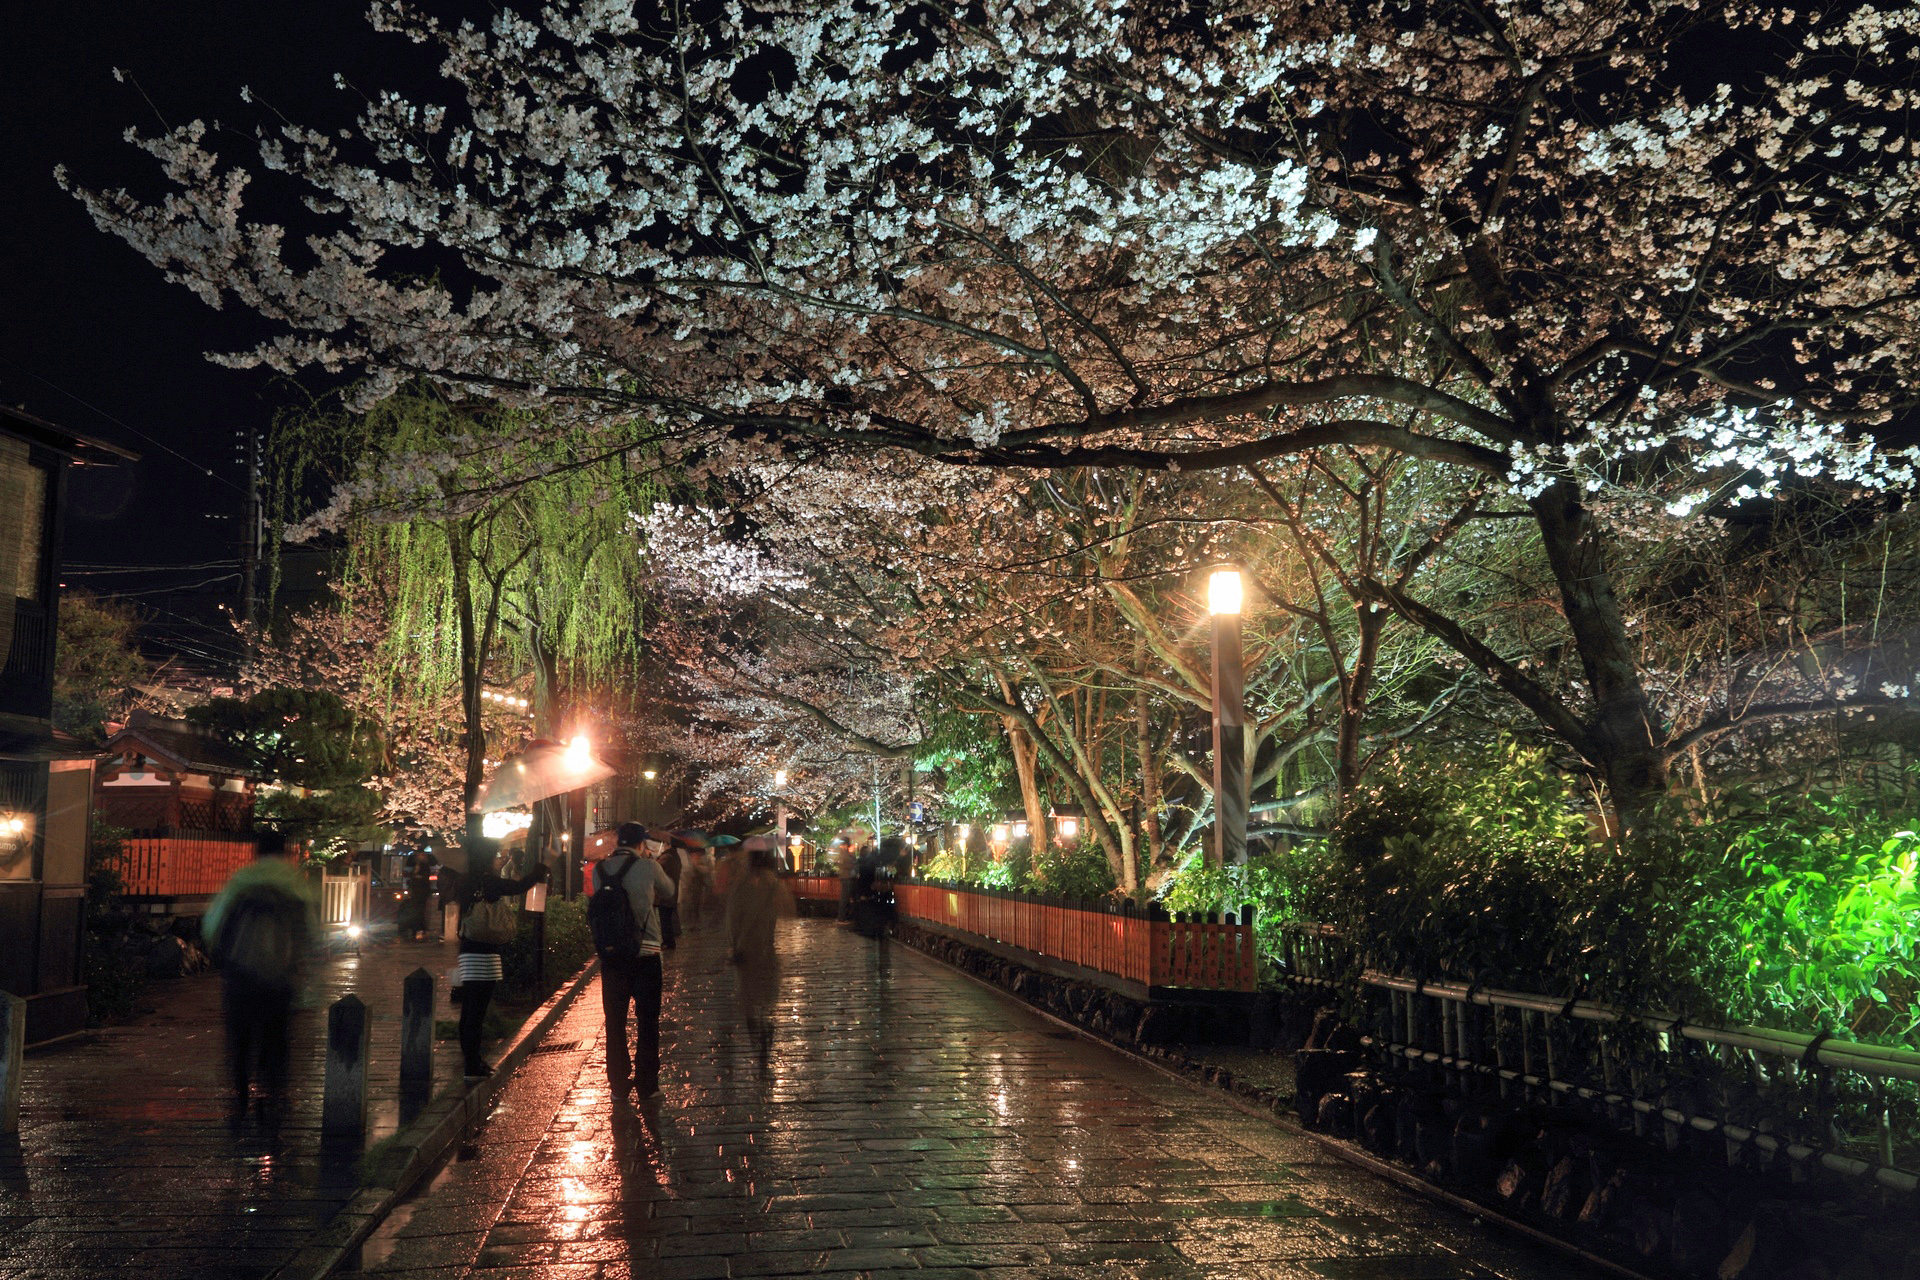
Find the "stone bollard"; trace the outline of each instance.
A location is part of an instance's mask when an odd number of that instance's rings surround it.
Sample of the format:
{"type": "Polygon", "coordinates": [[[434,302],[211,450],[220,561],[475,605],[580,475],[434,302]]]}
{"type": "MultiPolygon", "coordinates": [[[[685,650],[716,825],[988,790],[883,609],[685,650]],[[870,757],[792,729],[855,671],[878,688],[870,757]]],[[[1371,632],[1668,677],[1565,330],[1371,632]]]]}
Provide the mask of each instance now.
{"type": "Polygon", "coordinates": [[[329,1010],[321,1128],[323,1136],[359,1136],[365,1132],[367,1111],[369,1051],[369,1016],[365,1005],[354,996],[348,995],[335,1002],[329,1010]]]}
{"type": "Polygon", "coordinates": [[[7,992],[0,992],[0,1135],[18,1132],[23,1084],[26,1001],[7,992]]]}
{"type": "Polygon", "coordinates": [[[435,981],[425,968],[418,968],[404,980],[400,1064],[400,1078],[403,1088],[431,1086],[434,1020],[435,981]]]}

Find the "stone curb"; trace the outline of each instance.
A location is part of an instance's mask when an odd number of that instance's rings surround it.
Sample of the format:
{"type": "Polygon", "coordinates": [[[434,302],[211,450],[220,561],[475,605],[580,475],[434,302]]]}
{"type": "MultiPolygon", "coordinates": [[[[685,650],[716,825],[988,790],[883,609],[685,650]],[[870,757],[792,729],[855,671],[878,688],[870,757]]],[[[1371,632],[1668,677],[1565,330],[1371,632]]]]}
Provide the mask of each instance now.
{"type": "Polygon", "coordinates": [[[1232,1106],[1250,1116],[1260,1118],[1289,1133],[1310,1140],[1345,1161],[1384,1178],[1416,1194],[1493,1223],[1511,1233],[1549,1247],[1624,1280],[1652,1280],[1649,1276],[1564,1238],[1508,1216],[1487,1205],[1441,1188],[1416,1174],[1340,1138],[1311,1129],[1290,1118],[1291,1098],[1234,1078],[1223,1069],[1202,1063],[1169,1046],[1152,1046],[1145,1050],[1110,1038],[1044,1008],[1010,990],[951,963],[903,938],[901,943],[917,955],[963,977],[1096,1045],[1109,1049],[1188,1087],[1221,1094],[1232,1106]]]}
{"type": "Polygon", "coordinates": [[[361,1189],[282,1266],[270,1273],[270,1280],[322,1280],[340,1268],[401,1200],[490,1112],[492,1103],[524,1061],[598,971],[598,959],[590,961],[523,1024],[512,1043],[497,1057],[492,1075],[469,1086],[447,1088],[387,1144],[361,1189]]]}

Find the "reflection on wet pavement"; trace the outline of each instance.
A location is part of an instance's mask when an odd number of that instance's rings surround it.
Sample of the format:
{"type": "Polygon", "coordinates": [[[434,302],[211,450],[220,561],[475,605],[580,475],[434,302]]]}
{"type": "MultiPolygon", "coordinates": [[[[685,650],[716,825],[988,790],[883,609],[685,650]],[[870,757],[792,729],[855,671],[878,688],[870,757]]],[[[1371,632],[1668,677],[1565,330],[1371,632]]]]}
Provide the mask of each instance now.
{"type": "MultiPolygon", "coordinates": [[[[318,1134],[326,1004],[346,994],[357,994],[373,1011],[368,1146],[395,1132],[406,1109],[398,1085],[399,1008],[403,976],[420,966],[438,978],[452,965],[455,947],[439,944],[374,944],[333,956],[316,967],[310,1008],[295,1017],[292,1108],[275,1141],[250,1121],[235,1134],[228,1125],[219,979],[210,974],[154,984],[150,996],[156,1008],[132,1023],[27,1056],[20,1139],[0,1140],[0,1280],[135,1273],[148,1280],[182,1277],[257,1280],[281,1265],[354,1194],[362,1144],[323,1145],[318,1134]]],[[[436,1082],[458,1082],[458,1047],[446,1041],[435,1047],[436,1082]]],[[[438,982],[444,1018],[447,984],[438,982]]]]}
{"type": "Polygon", "coordinates": [[[513,1083],[479,1141],[367,1246],[360,1264],[369,1272],[422,1280],[452,1275],[693,1279],[815,1273],[1007,1277],[1234,1276],[1382,1280],[1579,1277],[1578,1265],[1516,1242],[1330,1157],[1322,1148],[1109,1050],[1068,1036],[1028,1011],[913,952],[860,938],[823,921],[795,920],[781,926],[787,966],[776,1046],[763,1064],[732,1027],[731,976],[715,937],[692,932],[668,962],[662,1101],[614,1100],[605,1084],[596,995],[588,992],[513,1083]]]}

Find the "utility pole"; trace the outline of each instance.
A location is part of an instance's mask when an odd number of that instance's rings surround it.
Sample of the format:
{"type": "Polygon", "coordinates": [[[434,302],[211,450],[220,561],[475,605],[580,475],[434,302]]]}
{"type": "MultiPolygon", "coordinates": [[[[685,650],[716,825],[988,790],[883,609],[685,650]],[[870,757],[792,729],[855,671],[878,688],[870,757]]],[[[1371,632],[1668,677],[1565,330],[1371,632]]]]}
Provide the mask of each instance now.
{"type": "Polygon", "coordinates": [[[264,512],[261,497],[261,464],[258,431],[248,429],[245,433],[246,441],[245,461],[247,471],[241,552],[242,580],[241,618],[250,630],[256,623],[259,606],[259,572],[264,540],[264,512]]]}

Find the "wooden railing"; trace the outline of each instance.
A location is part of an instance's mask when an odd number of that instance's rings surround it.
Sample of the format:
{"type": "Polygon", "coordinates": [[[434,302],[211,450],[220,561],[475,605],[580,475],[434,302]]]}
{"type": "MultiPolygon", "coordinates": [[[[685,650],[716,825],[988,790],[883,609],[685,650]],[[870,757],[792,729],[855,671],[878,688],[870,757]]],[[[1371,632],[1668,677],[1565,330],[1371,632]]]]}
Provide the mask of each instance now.
{"type": "Polygon", "coordinates": [[[353,871],[340,875],[323,873],[321,877],[321,923],[331,926],[363,923],[368,919],[371,900],[371,874],[358,874],[353,871]]]}
{"type": "MultiPolygon", "coordinates": [[[[1034,953],[1149,987],[1251,992],[1256,989],[1257,971],[1251,907],[1236,920],[1233,913],[1171,917],[1157,907],[1139,908],[1129,901],[1087,900],[988,890],[971,886],[910,880],[894,883],[899,916],[1034,953]]],[[[841,887],[834,876],[797,874],[786,878],[796,897],[837,903],[841,887]]]]}
{"type": "Polygon", "coordinates": [[[223,832],[160,829],[134,833],[123,841],[120,869],[128,896],[166,898],[212,896],[235,870],[253,860],[255,847],[253,839],[223,832]]]}

